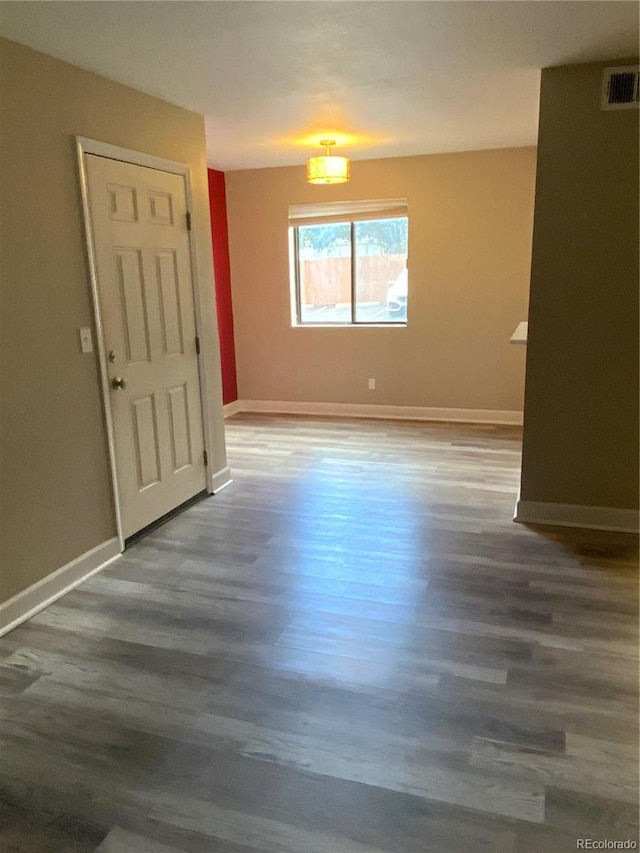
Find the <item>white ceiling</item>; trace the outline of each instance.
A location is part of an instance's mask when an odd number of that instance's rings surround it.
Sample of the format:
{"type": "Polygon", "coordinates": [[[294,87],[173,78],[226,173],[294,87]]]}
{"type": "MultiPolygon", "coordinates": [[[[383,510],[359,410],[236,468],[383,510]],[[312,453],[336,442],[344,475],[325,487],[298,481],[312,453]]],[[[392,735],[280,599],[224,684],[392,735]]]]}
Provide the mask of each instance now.
{"type": "Polygon", "coordinates": [[[318,139],[331,136],[340,142],[337,152],[359,159],[536,144],[540,68],[545,66],[638,55],[638,6],[637,2],[529,0],[500,0],[424,2],[420,0],[253,2],[126,2],[97,1],[0,2],[0,32],[8,38],[203,114],[206,118],[209,165],[224,170],[299,164],[316,151],[318,139]]]}

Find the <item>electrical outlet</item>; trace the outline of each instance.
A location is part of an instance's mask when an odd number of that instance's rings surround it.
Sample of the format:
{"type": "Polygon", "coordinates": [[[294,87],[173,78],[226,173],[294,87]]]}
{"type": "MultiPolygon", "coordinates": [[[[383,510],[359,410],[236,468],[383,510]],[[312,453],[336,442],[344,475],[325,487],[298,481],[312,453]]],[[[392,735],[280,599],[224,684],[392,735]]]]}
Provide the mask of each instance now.
{"type": "Polygon", "coordinates": [[[369,378],[368,381],[368,390],[375,390],[376,386],[376,382],[375,378],[369,378]]]}
{"type": "Polygon", "coordinates": [[[91,329],[88,327],[81,327],[79,330],[79,334],[81,349],[82,353],[93,353],[93,345],[91,329]]]}

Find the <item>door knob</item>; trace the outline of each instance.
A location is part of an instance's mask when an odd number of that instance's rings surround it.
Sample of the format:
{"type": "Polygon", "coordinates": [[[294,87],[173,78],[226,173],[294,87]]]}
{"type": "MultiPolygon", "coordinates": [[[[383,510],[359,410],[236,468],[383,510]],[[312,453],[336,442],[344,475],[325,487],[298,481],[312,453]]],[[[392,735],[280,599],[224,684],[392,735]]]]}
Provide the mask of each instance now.
{"type": "Polygon", "coordinates": [[[127,385],[127,379],[120,377],[114,377],[111,382],[112,388],[115,389],[124,389],[127,385]]]}

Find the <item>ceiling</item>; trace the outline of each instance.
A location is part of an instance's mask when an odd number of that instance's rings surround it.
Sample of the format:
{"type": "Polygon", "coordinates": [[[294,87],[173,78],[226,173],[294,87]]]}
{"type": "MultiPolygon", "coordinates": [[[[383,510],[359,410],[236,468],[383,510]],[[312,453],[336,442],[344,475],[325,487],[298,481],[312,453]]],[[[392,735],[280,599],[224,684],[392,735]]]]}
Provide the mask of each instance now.
{"type": "Polygon", "coordinates": [[[0,2],[0,33],[8,38],[205,115],[209,165],[224,170],[300,164],[312,153],[321,153],[316,143],[327,136],[338,140],[337,152],[359,159],[536,144],[540,69],[545,66],[633,56],[638,54],[638,6],[637,2],[528,0],[484,0],[480,2],[404,0],[314,0],[310,2],[189,2],[137,2],[96,0],[35,2],[0,2]]]}

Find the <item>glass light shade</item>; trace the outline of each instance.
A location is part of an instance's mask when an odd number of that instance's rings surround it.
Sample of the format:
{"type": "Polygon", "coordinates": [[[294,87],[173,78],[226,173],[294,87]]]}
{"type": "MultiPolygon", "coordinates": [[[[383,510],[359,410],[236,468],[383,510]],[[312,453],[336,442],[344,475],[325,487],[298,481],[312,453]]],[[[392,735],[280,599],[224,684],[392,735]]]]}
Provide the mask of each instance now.
{"type": "Polygon", "coordinates": [[[339,156],[323,155],[309,158],[307,162],[307,182],[314,184],[330,184],[347,182],[350,177],[350,158],[339,156]]]}

